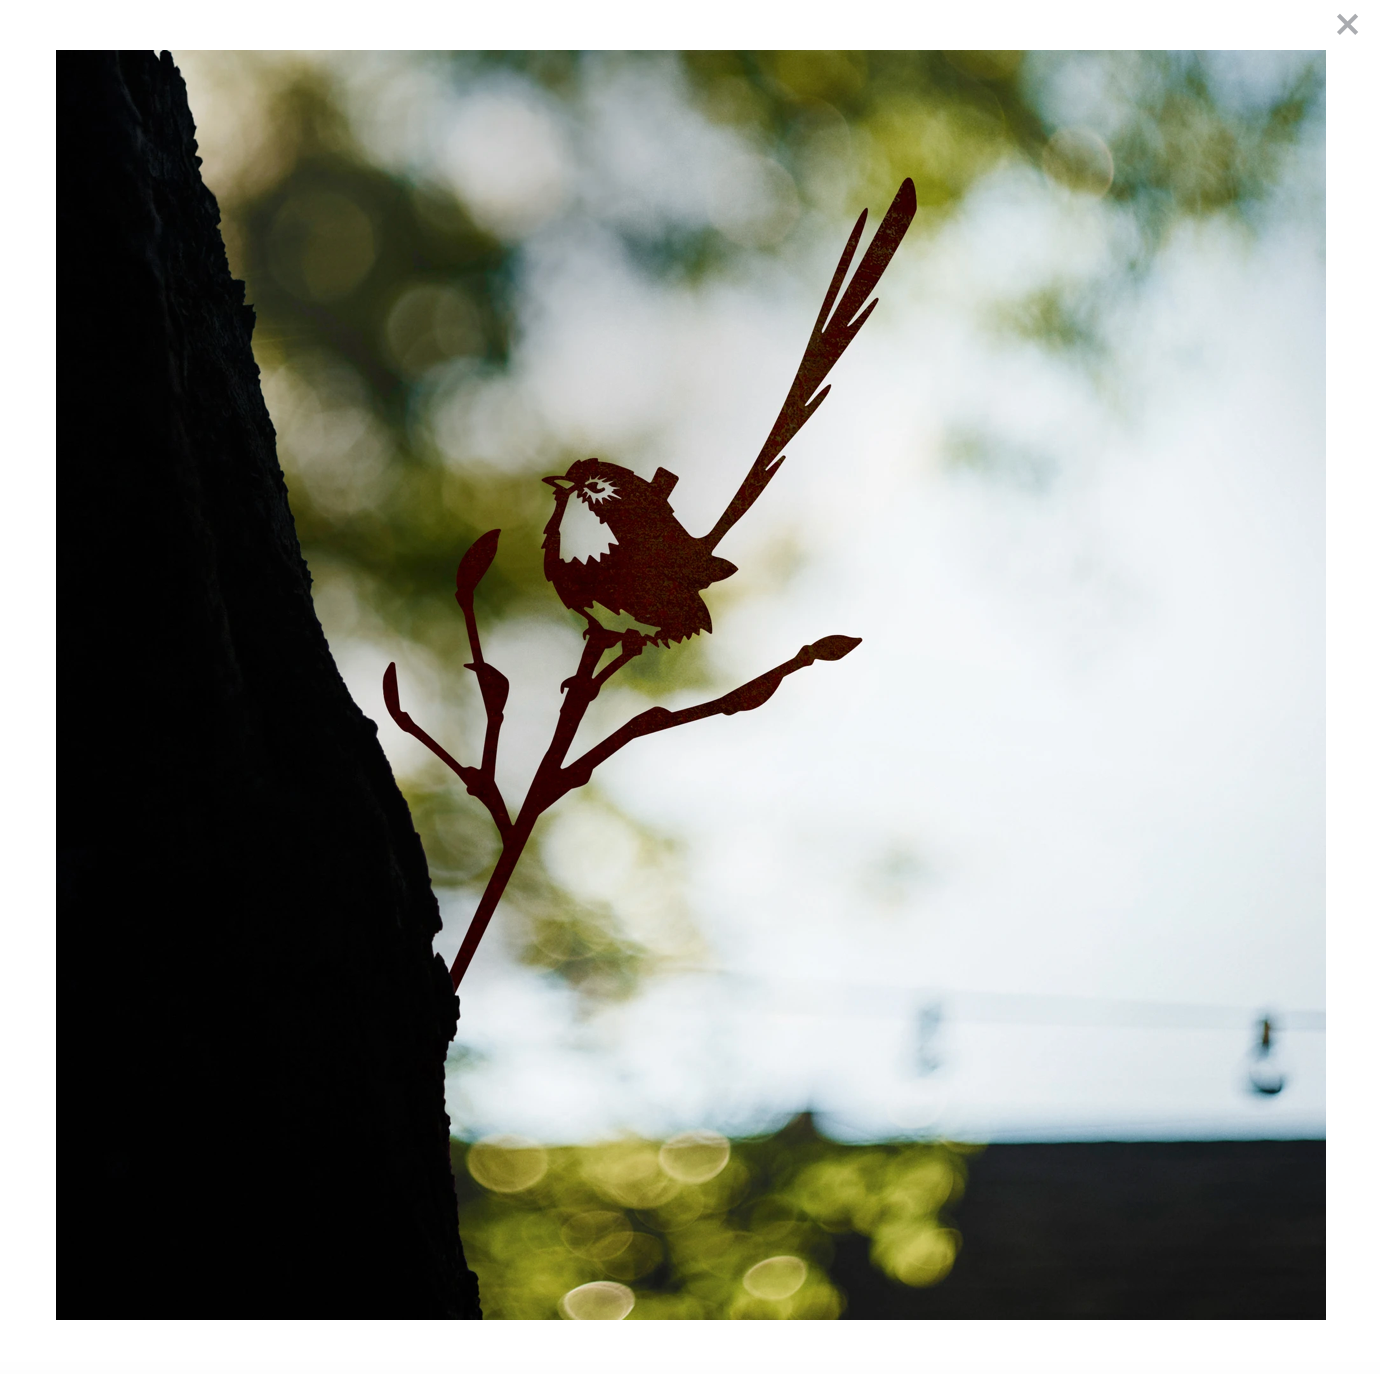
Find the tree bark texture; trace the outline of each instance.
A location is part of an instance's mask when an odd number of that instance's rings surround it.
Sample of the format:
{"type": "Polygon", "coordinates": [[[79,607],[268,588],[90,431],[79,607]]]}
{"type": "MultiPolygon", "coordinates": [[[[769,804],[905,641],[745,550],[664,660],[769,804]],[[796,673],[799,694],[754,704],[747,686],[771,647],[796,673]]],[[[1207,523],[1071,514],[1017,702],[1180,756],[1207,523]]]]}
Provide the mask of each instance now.
{"type": "Polygon", "coordinates": [[[479,1317],[477,1287],[459,1245],[443,1095],[444,1056],[459,1013],[443,961],[430,950],[440,920],[421,845],[370,723],[347,694],[316,618],[250,346],[253,313],[227,266],[214,199],[202,184],[184,85],[168,54],[65,53],[58,56],[60,749],[59,754],[59,1315],[63,1317],[479,1317]]]}

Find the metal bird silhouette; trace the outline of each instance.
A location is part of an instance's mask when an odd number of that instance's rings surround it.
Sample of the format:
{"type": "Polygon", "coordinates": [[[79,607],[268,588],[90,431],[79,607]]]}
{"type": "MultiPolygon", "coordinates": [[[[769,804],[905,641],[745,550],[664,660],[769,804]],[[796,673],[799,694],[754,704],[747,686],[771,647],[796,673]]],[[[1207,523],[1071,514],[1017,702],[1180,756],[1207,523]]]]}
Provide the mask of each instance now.
{"type": "Polygon", "coordinates": [[[622,466],[596,459],[579,459],[565,474],[542,479],[555,488],[555,509],[543,532],[544,572],[565,605],[586,617],[590,635],[607,644],[622,642],[621,662],[639,653],[645,643],[668,644],[713,628],[701,591],[737,571],[734,564],[714,554],[715,547],[758,498],[784,461],[784,450],[830,392],[823,381],[878,302],[867,302],[917,212],[914,185],[908,177],[901,185],[841,299],[838,295],[863,233],[867,212],[860,214],[842,254],[784,404],[748,474],[714,527],[704,537],[691,536],[674,516],[668,497],[679,478],[661,467],[650,482],[622,466]],[[614,629],[595,609],[638,623],[614,629]]]}
{"type": "Polygon", "coordinates": [[[867,220],[862,212],[840,259],[785,402],[754,464],[714,527],[702,537],[691,536],[675,517],[668,498],[678,479],[661,467],[649,482],[625,467],[595,459],[577,460],[564,475],[544,478],[555,490],[555,508],[543,532],[544,572],[566,606],[584,616],[588,625],[578,671],[561,686],[565,694],[554,733],[516,817],[511,815],[495,776],[497,753],[509,683],[483,656],[474,602],[476,588],[495,557],[500,530],[489,530],[469,546],[456,571],[456,597],[465,621],[487,720],[480,767],[463,766],[401,708],[395,664],[388,665],[383,681],[384,703],[397,726],[419,740],[449,767],[490,812],[503,846],[450,971],[457,990],[540,816],[569,791],[587,784],[595,768],[636,739],[709,718],[757,709],[772,697],[785,677],[818,662],[839,661],[862,642],[852,636],[831,634],[803,647],[791,658],[717,699],[674,711],[653,705],[572,761],[566,759],[587,709],[609,678],[648,644],[669,644],[713,628],[701,591],[737,570],[713,550],[761,494],[784,460],[784,449],[830,391],[823,381],[877,304],[867,301],[917,212],[914,185],[905,179],[840,300],[841,290],[867,220]],[[617,627],[601,620],[595,610],[636,623],[617,627]],[[604,653],[617,645],[621,652],[599,669],[604,653]]]}

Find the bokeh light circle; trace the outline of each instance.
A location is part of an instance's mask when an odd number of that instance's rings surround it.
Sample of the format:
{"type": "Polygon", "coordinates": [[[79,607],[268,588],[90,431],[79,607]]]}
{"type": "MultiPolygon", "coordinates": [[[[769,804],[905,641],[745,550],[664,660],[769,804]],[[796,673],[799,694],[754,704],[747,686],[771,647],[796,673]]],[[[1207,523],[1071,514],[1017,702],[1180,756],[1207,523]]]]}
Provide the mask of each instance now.
{"type": "Polygon", "coordinates": [[[485,1188],[498,1193],[515,1193],[533,1186],[546,1175],[548,1164],[547,1152],[538,1143],[522,1136],[507,1134],[485,1137],[472,1146],[467,1156],[467,1166],[472,1176],[485,1188]]]}
{"type": "Polygon", "coordinates": [[[270,269],[284,287],[300,299],[323,303],[339,300],[351,294],[373,268],[379,254],[372,218],[351,197],[331,189],[301,191],[289,197],[276,213],[267,239],[270,269]]]}
{"type": "Polygon", "coordinates": [[[561,1228],[562,1239],[570,1250],[578,1254],[601,1261],[612,1259],[626,1249],[632,1238],[632,1227],[623,1213],[601,1210],[594,1210],[578,1214],[568,1219],[561,1228]]]}
{"type": "Polygon", "coordinates": [[[618,1282],[603,1280],[581,1285],[568,1291],[559,1302],[565,1316],[574,1320],[620,1320],[626,1317],[635,1304],[635,1297],[631,1289],[618,1282]]]}
{"type": "Polygon", "coordinates": [[[874,1247],[875,1258],[886,1273],[911,1287],[926,1287],[941,1281],[951,1270],[958,1251],[958,1233],[948,1228],[922,1227],[911,1234],[874,1247]]]}
{"type": "Polygon", "coordinates": [[[586,1175],[600,1196],[622,1207],[649,1209],[660,1206],[676,1193],[680,1184],[665,1173],[660,1165],[657,1148],[650,1142],[628,1141],[608,1146],[586,1164],[586,1175]]]}
{"type": "Polygon", "coordinates": [[[1105,141],[1092,130],[1080,127],[1067,127],[1057,131],[1047,143],[1042,156],[1042,165],[1047,176],[1072,190],[1096,197],[1104,196],[1112,185],[1115,173],[1113,156],[1105,141]]]}
{"type": "Polygon", "coordinates": [[[484,342],[483,327],[476,307],[466,294],[453,284],[424,283],[409,285],[399,294],[388,311],[384,327],[384,339],[388,355],[399,370],[409,378],[419,377],[432,367],[451,358],[483,352],[484,342]]]}
{"type": "Polygon", "coordinates": [[[729,1140],[717,1133],[706,1129],[682,1133],[665,1142],[661,1147],[658,1157],[661,1169],[669,1176],[683,1183],[702,1183],[718,1175],[728,1163],[731,1150],[729,1140]]]}
{"type": "Polygon", "coordinates": [[[782,1300],[795,1294],[804,1283],[807,1273],[807,1265],[796,1256],[778,1255],[761,1261],[750,1268],[741,1281],[749,1293],[756,1297],[771,1300],[782,1300]]]}

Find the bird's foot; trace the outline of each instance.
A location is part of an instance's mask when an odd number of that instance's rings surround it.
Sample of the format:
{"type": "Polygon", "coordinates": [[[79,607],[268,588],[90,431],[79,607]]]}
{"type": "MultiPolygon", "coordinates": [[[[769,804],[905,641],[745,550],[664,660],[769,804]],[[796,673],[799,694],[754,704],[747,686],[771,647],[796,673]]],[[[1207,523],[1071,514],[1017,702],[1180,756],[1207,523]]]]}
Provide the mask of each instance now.
{"type": "Polygon", "coordinates": [[[623,632],[618,638],[620,645],[620,653],[600,672],[594,677],[594,685],[597,689],[627,662],[641,654],[646,644],[651,640],[638,630],[630,629],[623,632]]]}
{"type": "Polygon", "coordinates": [[[592,617],[587,616],[587,627],[582,636],[593,646],[597,646],[601,654],[614,645],[619,643],[623,636],[619,631],[611,630],[592,617]]]}

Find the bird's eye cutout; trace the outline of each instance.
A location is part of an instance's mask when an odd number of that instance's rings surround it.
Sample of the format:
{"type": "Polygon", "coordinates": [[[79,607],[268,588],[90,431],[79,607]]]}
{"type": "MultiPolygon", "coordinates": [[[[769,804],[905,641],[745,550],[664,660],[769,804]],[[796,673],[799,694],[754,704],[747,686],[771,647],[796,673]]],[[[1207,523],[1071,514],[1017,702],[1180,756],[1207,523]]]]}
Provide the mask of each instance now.
{"type": "Polygon", "coordinates": [[[611,482],[603,478],[593,478],[585,486],[585,491],[592,500],[602,501],[617,494],[617,490],[611,482]]]}

